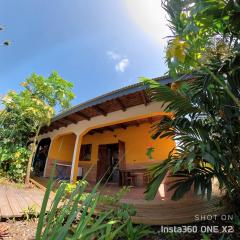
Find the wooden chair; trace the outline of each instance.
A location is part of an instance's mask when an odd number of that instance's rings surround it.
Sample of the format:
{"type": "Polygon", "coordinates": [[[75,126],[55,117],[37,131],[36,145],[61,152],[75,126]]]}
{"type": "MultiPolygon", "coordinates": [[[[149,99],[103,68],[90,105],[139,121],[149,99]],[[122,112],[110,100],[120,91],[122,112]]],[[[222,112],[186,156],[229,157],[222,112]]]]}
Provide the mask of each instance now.
{"type": "Polygon", "coordinates": [[[145,173],[144,171],[143,180],[144,184],[147,185],[151,180],[151,176],[149,172],[147,170],[145,173]]]}
{"type": "Polygon", "coordinates": [[[130,172],[128,172],[126,177],[125,178],[125,182],[126,182],[128,186],[134,186],[135,184],[135,182],[136,176],[130,172]]]}

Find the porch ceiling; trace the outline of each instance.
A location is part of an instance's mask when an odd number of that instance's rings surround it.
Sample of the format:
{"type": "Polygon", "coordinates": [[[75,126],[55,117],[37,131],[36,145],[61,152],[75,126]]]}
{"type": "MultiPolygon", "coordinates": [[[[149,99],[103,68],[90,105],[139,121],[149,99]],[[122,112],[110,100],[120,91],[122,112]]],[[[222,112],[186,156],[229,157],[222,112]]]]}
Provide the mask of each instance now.
{"type": "Polygon", "coordinates": [[[159,121],[164,117],[162,116],[154,116],[152,117],[151,117],[135,120],[130,121],[113,125],[109,126],[107,126],[100,128],[90,130],[87,134],[94,135],[92,134],[99,133],[103,133],[105,131],[110,131],[112,132],[117,129],[128,129],[126,128],[134,126],[136,127],[140,126],[140,125],[145,123],[149,123],[153,124],[155,122],[159,121]]]}

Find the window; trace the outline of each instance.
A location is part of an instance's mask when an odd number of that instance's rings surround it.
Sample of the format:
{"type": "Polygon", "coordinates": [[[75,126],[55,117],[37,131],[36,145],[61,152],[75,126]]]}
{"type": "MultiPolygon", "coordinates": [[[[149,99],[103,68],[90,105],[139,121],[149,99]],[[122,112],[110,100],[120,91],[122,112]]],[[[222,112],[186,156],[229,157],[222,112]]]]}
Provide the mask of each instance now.
{"type": "Polygon", "coordinates": [[[84,144],[82,145],[81,146],[80,156],[79,160],[82,161],[89,161],[91,160],[91,156],[92,144],[84,144]]]}

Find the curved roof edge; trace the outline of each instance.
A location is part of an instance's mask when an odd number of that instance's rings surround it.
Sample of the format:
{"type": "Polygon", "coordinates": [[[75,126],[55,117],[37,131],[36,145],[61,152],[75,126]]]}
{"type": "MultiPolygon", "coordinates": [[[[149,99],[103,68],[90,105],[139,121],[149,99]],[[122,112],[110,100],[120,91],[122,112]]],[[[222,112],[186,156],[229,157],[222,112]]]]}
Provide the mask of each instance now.
{"type": "MultiPolygon", "coordinates": [[[[84,109],[110,100],[119,97],[133,93],[138,91],[145,90],[147,86],[145,85],[141,82],[140,82],[115,90],[110,92],[99,96],[95,98],[91,99],[87,101],[74,106],[58,114],[54,117],[53,117],[51,122],[56,121],[69,115],[76,112],[80,111],[84,109]]],[[[166,84],[171,83],[174,81],[172,77],[166,76],[161,76],[163,77],[153,78],[153,80],[160,82],[158,83],[166,84]]],[[[185,75],[181,80],[185,80],[190,78],[189,74],[188,76],[185,75]]]]}

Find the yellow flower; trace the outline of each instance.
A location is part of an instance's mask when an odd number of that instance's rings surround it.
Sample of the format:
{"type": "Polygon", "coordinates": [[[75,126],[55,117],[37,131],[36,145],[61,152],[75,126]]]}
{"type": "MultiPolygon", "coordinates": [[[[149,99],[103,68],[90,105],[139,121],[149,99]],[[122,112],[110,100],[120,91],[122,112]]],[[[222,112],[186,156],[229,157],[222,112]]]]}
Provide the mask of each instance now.
{"type": "Polygon", "coordinates": [[[29,84],[27,82],[23,82],[22,81],[21,86],[25,87],[29,84]]]}
{"type": "Polygon", "coordinates": [[[19,158],[21,154],[20,152],[16,152],[14,156],[16,157],[14,158],[19,158]]]}
{"type": "Polygon", "coordinates": [[[37,109],[33,108],[34,107],[30,107],[26,109],[28,110],[26,111],[32,112],[30,113],[36,114],[37,113],[37,109]]]}
{"type": "Polygon", "coordinates": [[[186,55],[186,51],[189,47],[189,45],[186,41],[180,40],[179,36],[177,36],[169,45],[166,54],[168,58],[175,58],[179,61],[183,63],[185,60],[186,55]]]}
{"type": "Polygon", "coordinates": [[[180,85],[180,83],[178,82],[173,82],[171,85],[171,89],[175,91],[178,89],[179,89],[180,85]]]}

